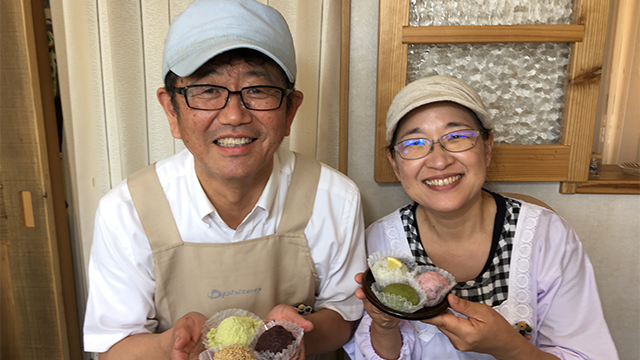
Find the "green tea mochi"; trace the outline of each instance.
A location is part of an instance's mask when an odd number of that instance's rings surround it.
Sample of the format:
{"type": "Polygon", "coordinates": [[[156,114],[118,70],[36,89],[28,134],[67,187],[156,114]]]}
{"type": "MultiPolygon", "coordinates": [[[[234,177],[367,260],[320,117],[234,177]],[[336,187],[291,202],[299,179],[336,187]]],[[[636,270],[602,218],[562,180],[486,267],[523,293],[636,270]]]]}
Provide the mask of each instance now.
{"type": "Polygon", "coordinates": [[[392,294],[395,295],[400,296],[406,299],[414,305],[417,305],[419,301],[418,295],[415,289],[408,285],[399,283],[395,283],[386,286],[383,290],[384,293],[392,294]]]}

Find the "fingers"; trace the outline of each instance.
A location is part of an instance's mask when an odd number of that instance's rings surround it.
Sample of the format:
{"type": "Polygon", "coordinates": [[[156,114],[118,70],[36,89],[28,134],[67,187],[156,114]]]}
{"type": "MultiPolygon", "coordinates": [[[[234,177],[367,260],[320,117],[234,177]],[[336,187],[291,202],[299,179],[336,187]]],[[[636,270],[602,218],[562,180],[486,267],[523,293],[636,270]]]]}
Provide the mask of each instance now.
{"type": "Polygon", "coordinates": [[[449,299],[450,308],[455,311],[466,316],[471,319],[477,319],[481,321],[486,321],[490,319],[496,313],[493,309],[485,304],[480,303],[476,303],[459,298],[453,294],[449,294],[448,301],[449,299]]]}
{"type": "Polygon", "coordinates": [[[461,351],[471,351],[494,354],[515,343],[512,339],[517,333],[509,323],[496,311],[486,304],[475,303],[461,299],[453,295],[449,295],[448,299],[452,310],[465,316],[456,316],[450,311],[423,322],[437,326],[440,331],[449,338],[454,347],[461,351]]]}
{"type": "Polygon", "coordinates": [[[472,305],[476,305],[473,303],[460,298],[453,294],[449,294],[448,297],[449,306],[455,311],[462,314],[467,315],[468,315],[467,312],[471,304],[472,305]]]}
{"type": "Polygon", "coordinates": [[[314,327],[313,323],[305,319],[304,318],[304,317],[299,315],[299,317],[293,320],[295,321],[292,321],[302,327],[305,333],[308,332],[312,331],[314,328],[314,327]]]}
{"type": "Polygon", "coordinates": [[[173,331],[173,349],[176,350],[185,350],[190,341],[190,338],[188,334],[182,329],[177,329],[173,331]]]}
{"type": "Polygon", "coordinates": [[[363,282],[363,273],[357,273],[354,278],[355,278],[355,280],[358,284],[362,284],[363,282]]]}
{"type": "Polygon", "coordinates": [[[297,324],[302,327],[305,332],[309,332],[313,330],[314,326],[311,322],[298,313],[296,309],[288,305],[281,304],[275,306],[269,313],[265,319],[272,320],[282,320],[296,323],[297,324]]]}
{"type": "Polygon", "coordinates": [[[197,346],[200,342],[200,338],[203,326],[206,321],[206,317],[202,314],[195,312],[190,312],[177,320],[172,329],[171,336],[171,346],[174,351],[183,352],[192,352],[195,346],[197,346]]]}

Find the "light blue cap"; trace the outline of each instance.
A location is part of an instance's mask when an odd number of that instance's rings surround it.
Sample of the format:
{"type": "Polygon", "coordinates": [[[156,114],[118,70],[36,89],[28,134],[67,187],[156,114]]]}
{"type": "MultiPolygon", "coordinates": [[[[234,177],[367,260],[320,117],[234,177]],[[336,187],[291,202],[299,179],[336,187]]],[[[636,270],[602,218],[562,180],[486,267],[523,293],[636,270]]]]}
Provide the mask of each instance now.
{"type": "Polygon", "coordinates": [[[270,57],[284,70],[290,82],[295,82],[296,70],[295,49],[291,33],[285,19],[277,10],[253,0],[194,0],[186,10],[174,18],[167,35],[163,54],[162,75],[163,80],[170,70],[181,77],[187,77],[193,73],[210,59],[224,52],[235,49],[246,48],[258,51],[270,57]]]}

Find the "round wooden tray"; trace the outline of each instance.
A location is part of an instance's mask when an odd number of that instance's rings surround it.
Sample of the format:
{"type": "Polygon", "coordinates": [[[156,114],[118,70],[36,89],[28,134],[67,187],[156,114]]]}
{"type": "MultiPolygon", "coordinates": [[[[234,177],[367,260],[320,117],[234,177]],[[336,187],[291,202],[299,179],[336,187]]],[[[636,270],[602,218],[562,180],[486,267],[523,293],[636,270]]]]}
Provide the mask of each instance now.
{"type": "Polygon", "coordinates": [[[376,296],[371,289],[371,285],[375,283],[375,279],[370,269],[367,269],[364,274],[364,283],[362,287],[366,297],[376,307],[383,312],[394,317],[407,320],[422,320],[429,319],[438,315],[445,311],[449,306],[447,297],[445,297],[443,301],[437,305],[432,307],[425,307],[413,313],[408,313],[395,310],[383,304],[376,296]]]}

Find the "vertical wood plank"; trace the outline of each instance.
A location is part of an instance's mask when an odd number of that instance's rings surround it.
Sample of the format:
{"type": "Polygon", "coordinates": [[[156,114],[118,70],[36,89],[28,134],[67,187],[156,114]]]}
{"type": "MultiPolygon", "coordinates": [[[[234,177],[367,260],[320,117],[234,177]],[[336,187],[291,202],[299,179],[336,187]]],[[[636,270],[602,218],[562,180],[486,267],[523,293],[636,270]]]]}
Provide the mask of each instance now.
{"type": "Polygon", "coordinates": [[[44,12],[44,2],[40,0],[31,0],[31,15],[33,27],[33,39],[37,64],[36,68],[40,92],[33,94],[40,98],[42,109],[42,145],[43,158],[46,163],[45,169],[48,179],[49,188],[47,194],[50,198],[52,220],[54,224],[55,236],[55,241],[52,245],[56,259],[59,274],[62,299],[61,305],[64,310],[65,337],[69,359],[74,360],[80,360],[82,356],[82,348],[77,308],[71,244],[68,223],[64,185],[57,126],[56,110],[53,95],[53,87],[50,77],[50,70],[46,23],[44,12]]]}
{"type": "Polygon", "coordinates": [[[377,83],[376,130],[374,179],[379,182],[386,182],[395,181],[394,173],[386,157],[386,128],[385,123],[386,113],[395,95],[406,85],[407,57],[408,45],[402,43],[403,26],[409,26],[409,14],[410,4],[409,0],[380,0],[379,13],[379,34],[377,83]]]}
{"type": "MultiPolygon", "coordinates": [[[[7,210],[4,204],[4,185],[2,182],[2,167],[0,167],[0,244],[9,245],[9,223],[7,214],[7,210]]],[[[0,288],[1,289],[5,288],[0,288]]]]}
{"type": "MultiPolygon", "coordinates": [[[[0,359],[21,359],[19,343],[17,337],[20,332],[19,328],[20,324],[16,320],[16,314],[17,312],[15,299],[13,293],[13,285],[11,279],[11,267],[9,263],[9,245],[0,242],[0,290],[0,317],[2,324],[0,327],[0,337],[3,339],[0,342],[0,359]]],[[[0,223],[5,222],[7,219],[0,219],[0,223]]]]}
{"type": "Polygon", "coordinates": [[[347,176],[348,170],[348,152],[349,104],[350,48],[350,18],[351,0],[341,0],[341,7],[340,47],[340,91],[339,114],[339,159],[338,170],[347,176]]]}
{"type": "MultiPolygon", "coordinates": [[[[39,207],[39,223],[43,224],[39,231],[42,249],[41,258],[42,262],[38,264],[38,258],[31,259],[32,273],[40,274],[50,282],[44,289],[50,291],[50,304],[44,304],[45,298],[32,297],[23,299],[19,306],[24,308],[24,311],[30,314],[37,308],[50,306],[51,310],[49,330],[56,332],[49,345],[54,351],[52,355],[64,359],[69,359],[69,351],[67,339],[65,312],[61,291],[61,282],[58,259],[58,252],[52,198],[48,195],[52,193],[45,124],[45,112],[49,115],[52,108],[46,108],[42,96],[44,89],[49,91],[48,95],[52,94],[49,65],[44,68],[47,77],[40,73],[38,47],[46,45],[46,35],[44,19],[44,3],[36,0],[22,0],[22,19],[24,26],[25,45],[27,54],[27,70],[30,88],[25,90],[30,92],[28,99],[32,101],[24,104],[27,108],[33,111],[32,125],[34,130],[31,140],[33,144],[33,153],[31,157],[35,161],[32,173],[24,174],[38,186],[39,194],[39,202],[34,204],[34,208],[39,207]],[[33,22],[35,13],[40,15],[38,23],[33,22]]],[[[41,351],[36,346],[40,338],[39,333],[43,331],[37,328],[38,324],[33,317],[26,317],[24,321],[30,336],[27,342],[31,356],[39,356],[41,351]]],[[[36,282],[42,281],[23,276],[21,281],[36,282]]],[[[18,161],[24,161],[30,157],[16,157],[18,161]]],[[[20,234],[27,239],[31,239],[31,234],[20,234]]],[[[48,53],[45,60],[48,65],[48,53]]],[[[37,246],[32,241],[31,246],[37,246]]],[[[46,356],[46,352],[41,353],[46,356]]]]}
{"type": "MultiPolygon", "coordinates": [[[[560,142],[571,147],[567,182],[579,182],[588,180],[588,169],[591,153],[604,53],[604,48],[609,10],[609,0],[577,0],[574,4],[574,23],[585,25],[584,41],[572,44],[566,79],[562,123],[563,130],[560,142]]],[[[562,184],[560,192],[565,193],[575,192],[576,186],[562,184]]]]}
{"type": "Polygon", "coordinates": [[[4,197],[4,186],[0,185],[0,240],[0,271],[0,313],[3,315],[0,323],[0,358],[13,359],[22,359],[21,351],[21,347],[12,345],[19,343],[19,336],[22,332],[21,324],[17,319],[17,309],[14,292],[15,287],[12,280],[9,253],[10,242],[6,240],[9,236],[8,225],[8,217],[4,197]]]}

